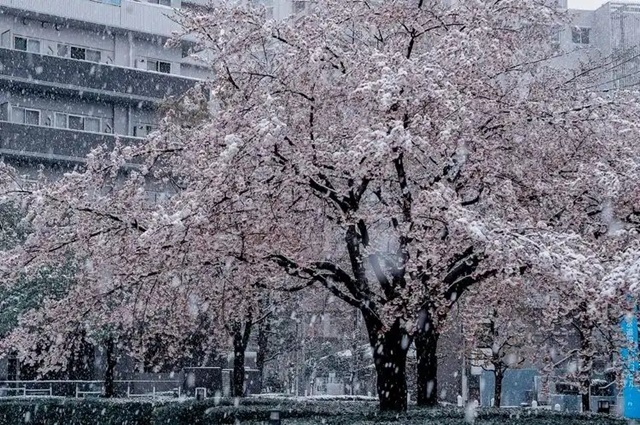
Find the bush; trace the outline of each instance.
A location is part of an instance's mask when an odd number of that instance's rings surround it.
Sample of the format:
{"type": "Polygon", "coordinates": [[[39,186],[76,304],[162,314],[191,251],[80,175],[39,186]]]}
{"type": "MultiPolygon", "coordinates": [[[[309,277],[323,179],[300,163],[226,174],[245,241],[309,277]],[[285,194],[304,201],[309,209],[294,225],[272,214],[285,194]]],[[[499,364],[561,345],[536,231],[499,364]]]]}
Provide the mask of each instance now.
{"type": "MultiPolygon", "coordinates": [[[[230,424],[257,425],[268,420],[272,409],[280,410],[284,425],[362,425],[385,424],[424,425],[466,425],[464,410],[458,408],[424,409],[412,408],[405,414],[379,413],[375,403],[342,401],[311,400],[307,401],[256,399],[244,399],[240,405],[235,405],[232,399],[196,401],[190,400],[163,402],[93,399],[42,398],[38,399],[15,399],[0,402],[0,425],[28,424],[47,425],[197,425],[230,424]]],[[[625,421],[608,416],[587,414],[579,415],[564,413],[515,409],[479,409],[475,425],[592,425],[623,425],[625,421]]]]}
{"type": "Polygon", "coordinates": [[[0,425],[26,424],[30,423],[40,425],[87,425],[91,424],[112,425],[152,425],[152,420],[154,405],[149,402],[117,402],[98,399],[83,399],[48,398],[44,399],[19,399],[0,402],[0,425]]]}
{"type": "Polygon", "coordinates": [[[236,405],[235,400],[231,399],[196,401],[192,400],[179,403],[171,403],[157,408],[154,414],[154,424],[163,425],[186,425],[233,424],[238,420],[242,422],[253,422],[268,421],[271,410],[281,410],[281,418],[334,418],[339,415],[356,415],[360,417],[370,415],[377,410],[377,405],[373,403],[346,401],[297,401],[293,399],[280,399],[248,398],[241,400],[241,404],[236,405]]]}

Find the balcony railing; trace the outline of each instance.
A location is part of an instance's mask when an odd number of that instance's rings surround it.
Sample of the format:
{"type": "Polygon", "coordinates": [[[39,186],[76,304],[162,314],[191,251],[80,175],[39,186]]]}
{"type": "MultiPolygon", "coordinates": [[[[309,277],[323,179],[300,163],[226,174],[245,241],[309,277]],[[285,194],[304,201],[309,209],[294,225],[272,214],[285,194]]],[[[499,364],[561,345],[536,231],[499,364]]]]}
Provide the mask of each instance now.
{"type": "MultiPolygon", "coordinates": [[[[80,21],[91,24],[141,33],[170,37],[174,31],[180,31],[181,27],[175,20],[170,9],[146,1],[118,0],[91,1],[87,0],[0,0],[0,8],[9,8],[17,11],[20,16],[27,14],[35,14],[39,17],[45,17],[49,16],[66,20],[80,21]],[[120,4],[120,7],[114,7],[112,3],[120,4]]],[[[180,2],[174,1],[172,5],[177,8],[180,2]]]]}
{"type": "Polygon", "coordinates": [[[36,126],[0,121],[0,155],[14,157],[26,160],[41,160],[67,162],[82,162],[90,151],[99,146],[105,145],[107,149],[113,149],[118,138],[122,144],[130,145],[144,142],[140,139],[99,133],[84,132],[43,126],[36,126]]]}
{"type": "Polygon", "coordinates": [[[113,100],[155,103],[169,96],[181,95],[196,84],[197,80],[169,74],[153,73],[149,71],[44,55],[9,49],[0,48],[0,80],[6,80],[5,85],[21,87],[31,87],[35,86],[46,87],[47,91],[77,95],[79,93],[84,97],[102,100],[113,100]]]}
{"type": "Polygon", "coordinates": [[[121,0],[89,0],[91,1],[99,3],[102,3],[117,6],[121,6],[121,0]]]}

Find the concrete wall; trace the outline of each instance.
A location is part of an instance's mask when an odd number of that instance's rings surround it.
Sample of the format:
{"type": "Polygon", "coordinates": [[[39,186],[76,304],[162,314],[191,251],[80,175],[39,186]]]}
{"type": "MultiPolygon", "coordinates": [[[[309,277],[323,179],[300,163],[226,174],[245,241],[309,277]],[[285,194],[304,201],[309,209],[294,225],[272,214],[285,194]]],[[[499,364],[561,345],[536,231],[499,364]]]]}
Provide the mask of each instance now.
{"type": "MultiPolygon", "coordinates": [[[[34,16],[46,15],[64,20],[74,20],[110,28],[169,37],[173,31],[181,30],[179,25],[170,18],[171,9],[166,7],[143,2],[139,2],[131,0],[121,0],[120,6],[92,1],[81,0],[0,0],[0,7],[6,9],[20,10],[34,16]]],[[[179,2],[174,2],[175,6],[179,6],[179,2]]]]}
{"type": "Polygon", "coordinates": [[[159,73],[151,73],[136,69],[97,64],[89,62],[36,54],[16,50],[0,49],[0,79],[6,80],[11,87],[23,86],[36,87],[41,91],[79,95],[83,97],[93,97],[104,101],[109,99],[123,103],[137,103],[142,102],[155,103],[169,96],[180,95],[196,84],[195,80],[159,73]]]}
{"type": "Polygon", "coordinates": [[[59,25],[49,22],[42,21],[5,13],[4,13],[0,15],[0,34],[10,29],[11,33],[11,46],[4,46],[2,47],[13,48],[13,36],[22,36],[36,39],[40,41],[40,54],[57,55],[57,44],[65,44],[80,47],[84,47],[102,51],[102,63],[114,63],[114,36],[103,28],[96,28],[92,31],[75,27],[64,25],[59,25]]]}
{"type": "MultiPolygon", "coordinates": [[[[0,122],[0,149],[5,156],[58,161],[76,162],[84,158],[94,147],[104,145],[111,150],[115,144],[116,137],[104,134],[76,131],[40,126],[34,126],[5,122],[0,122]]],[[[140,143],[140,139],[120,138],[121,143],[140,143]]]]}
{"type": "Polygon", "coordinates": [[[86,48],[101,51],[100,63],[112,64],[117,66],[136,67],[136,59],[151,58],[171,63],[171,74],[180,75],[180,65],[182,58],[181,48],[164,48],[168,37],[130,32],[126,33],[105,27],[99,26],[84,26],[76,25],[72,22],[60,23],[49,20],[45,17],[33,18],[25,17],[9,9],[0,14],[0,34],[5,34],[2,40],[2,47],[13,48],[13,41],[15,36],[27,37],[38,40],[40,44],[40,54],[58,56],[58,45],[63,44],[70,46],[86,48]]]}

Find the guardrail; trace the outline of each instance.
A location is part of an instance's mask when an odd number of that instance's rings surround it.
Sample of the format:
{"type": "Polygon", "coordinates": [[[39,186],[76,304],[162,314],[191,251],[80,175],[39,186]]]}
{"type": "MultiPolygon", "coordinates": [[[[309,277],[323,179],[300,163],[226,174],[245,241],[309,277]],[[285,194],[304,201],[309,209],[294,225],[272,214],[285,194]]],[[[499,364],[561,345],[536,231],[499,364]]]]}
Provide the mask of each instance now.
{"type": "MultiPolygon", "coordinates": [[[[0,381],[0,397],[39,397],[68,396],[77,398],[94,397],[102,395],[104,391],[104,381],[100,380],[17,380],[15,381],[0,381]]],[[[114,384],[121,389],[119,393],[128,398],[145,398],[182,397],[181,380],[115,380],[114,384]],[[135,392],[135,386],[150,387],[152,391],[135,392]]]]}

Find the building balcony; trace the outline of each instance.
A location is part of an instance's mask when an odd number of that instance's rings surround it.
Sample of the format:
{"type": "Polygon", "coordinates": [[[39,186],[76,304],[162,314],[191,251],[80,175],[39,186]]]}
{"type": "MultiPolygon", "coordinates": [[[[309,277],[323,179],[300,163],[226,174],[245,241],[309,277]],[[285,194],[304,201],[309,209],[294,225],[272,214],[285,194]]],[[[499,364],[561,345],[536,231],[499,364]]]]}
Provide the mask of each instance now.
{"type": "MultiPolygon", "coordinates": [[[[69,20],[76,21],[108,28],[170,37],[173,32],[181,29],[178,23],[171,19],[172,9],[162,5],[164,1],[158,5],[146,1],[122,0],[98,0],[94,1],[84,0],[0,0],[0,8],[12,10],[26,17],[35,19],[44,18],[62,22],[69,20]]],[[[171,7],[180,8],[180,0],[171,0],[171,7]]]]}
{"type": "Polygon", "coordinates": [[[90,99],[122,103],[157,103],[170,96],[181,95],[196,84],[196,80],[175,75],[158,73],[142,70],[32,53],[4,48],[0,48],[0,78],[5,86],[31,89],[64,95],[79,96],[90,99]]]}
{"type": "Polygon", "coordinates": [[[130,145],[142,142],[142,139],[107,134],[78,131],[42,126],[29,125],[0,121],[0,155],[27,162],[74,162],[79,163],[84,162],[86,156],[91,150],[103,145],[108,149],[113,149],[117,140],[124,144],[130,145]]]}

